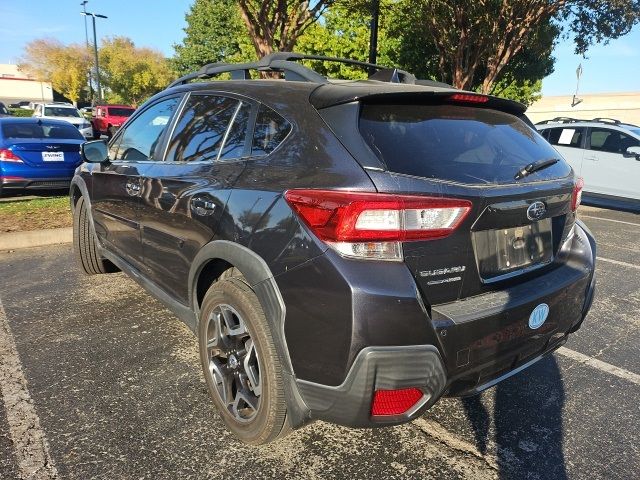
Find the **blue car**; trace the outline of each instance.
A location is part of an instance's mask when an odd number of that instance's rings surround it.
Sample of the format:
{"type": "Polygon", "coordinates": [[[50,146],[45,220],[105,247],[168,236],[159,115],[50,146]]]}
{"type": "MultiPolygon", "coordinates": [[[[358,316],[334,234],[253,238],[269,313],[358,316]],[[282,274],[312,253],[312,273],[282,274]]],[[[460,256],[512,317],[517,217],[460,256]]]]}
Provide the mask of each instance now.
{"type": "Polygon", "coordinates": [[[65,121],[30,118],[20,118],[2,117],[0,121],[0,195],[8,190],[68,188],[76,167],[81,163],[80,146],[85,140],[76,127],[65,121]]]}

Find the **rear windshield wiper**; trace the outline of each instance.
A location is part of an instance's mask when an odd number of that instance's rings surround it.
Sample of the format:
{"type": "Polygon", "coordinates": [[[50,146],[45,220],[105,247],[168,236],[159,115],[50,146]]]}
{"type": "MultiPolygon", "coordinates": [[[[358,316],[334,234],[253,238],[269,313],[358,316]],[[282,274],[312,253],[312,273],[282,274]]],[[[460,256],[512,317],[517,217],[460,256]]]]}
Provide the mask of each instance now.
{"type": "Polygon", "coordinates": [[[542,170],[557,163],[561,160],[557,158],[550,158],[548,159],[542,160],[528,164],[525,167],[518,171],[514,177],[517,181],[533,173],[542,170]]]}

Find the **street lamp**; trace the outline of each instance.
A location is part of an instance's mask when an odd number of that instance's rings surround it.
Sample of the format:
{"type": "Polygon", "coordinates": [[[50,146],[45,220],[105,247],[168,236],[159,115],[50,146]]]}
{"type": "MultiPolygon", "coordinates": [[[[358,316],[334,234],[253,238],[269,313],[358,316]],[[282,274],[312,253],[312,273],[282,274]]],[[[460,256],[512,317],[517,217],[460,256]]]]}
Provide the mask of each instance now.
{"type": "Polygon", "coordinates": [[[108,17],[104,15],[84,11],[79,13],[83,15],[92,17],[94,44],[95,66],[95,70],[97,86],[98,101],[101,102],[102,100],[102,92],[100,83],[99,68],[98,54],[97,43],[96,28],[95,21],[96,17],[99,18],[107,19],[108,17]]]}

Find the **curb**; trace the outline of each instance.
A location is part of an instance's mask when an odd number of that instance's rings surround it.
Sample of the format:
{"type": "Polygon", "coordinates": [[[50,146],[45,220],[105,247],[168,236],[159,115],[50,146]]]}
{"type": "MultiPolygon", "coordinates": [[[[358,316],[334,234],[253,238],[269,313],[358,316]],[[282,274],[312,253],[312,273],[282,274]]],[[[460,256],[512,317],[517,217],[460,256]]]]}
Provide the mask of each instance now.
{"type": "Polygon", "coordinates": [[[49,229],[30,231],[4,233],[0,234],[0,251],[14,250],[17,249],[44,246],[72,242],[73,236],[73,227],[63,228],[49,229]]]}

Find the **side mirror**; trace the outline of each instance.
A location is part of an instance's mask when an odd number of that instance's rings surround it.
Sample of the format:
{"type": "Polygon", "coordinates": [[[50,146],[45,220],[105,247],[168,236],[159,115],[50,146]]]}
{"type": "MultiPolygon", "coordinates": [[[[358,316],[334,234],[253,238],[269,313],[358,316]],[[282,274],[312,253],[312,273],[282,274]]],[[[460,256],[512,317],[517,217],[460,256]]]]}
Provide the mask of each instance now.
{"type": "Polygon", "coordinates": [[[106,142],[102,140],[96,140],[92,141],[86,142],[81,145],[81,154],[84,161],[90,163],[104,163],[109,161],[108,156],[108,148],[106,142]]]}
{"type": "Polygon", "coordinates": [[[625,156],[630,157],[635,157],[637,161],[638,159],[640,162],[640,146],[634,146],[627,148],[625,155],[625,156]]]}

